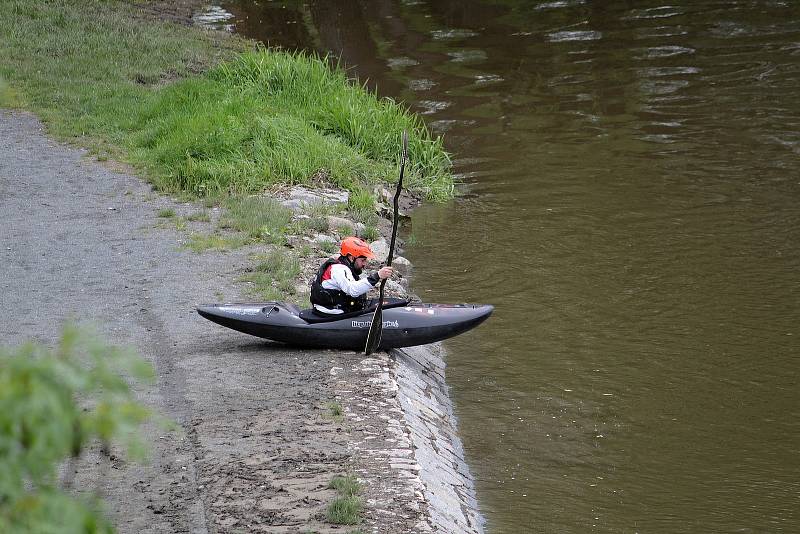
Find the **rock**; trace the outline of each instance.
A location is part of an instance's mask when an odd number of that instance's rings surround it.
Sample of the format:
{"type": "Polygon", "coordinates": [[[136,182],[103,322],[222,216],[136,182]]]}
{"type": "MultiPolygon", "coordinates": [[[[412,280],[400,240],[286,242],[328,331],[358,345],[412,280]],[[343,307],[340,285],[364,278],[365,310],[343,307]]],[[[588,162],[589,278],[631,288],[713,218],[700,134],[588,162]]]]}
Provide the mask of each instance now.
{"type": "Polygon", "coordinates": [[[400,287],[401,286],[406,293],[406,296],[410,296],[409,279],[404,277],[399,280],[400,287]]]}
{"type": "Polygon", "coordinates": [[[378,185],[374,187],[373,191],[375,195],[379,202],[383,202],[391,205],[393,201],[393,197],[394,193],[388,190],[384,185],[378,185]]]}
{"type": "Polygon", "coordinates": [[[303,210],[309,207],[324,204],[347,204],[349,200],[349,192],[332,189],[309,189],[298,185],[290,190],[288,199],[282,202],[283,205],[293,210],[303,210]]]}
{"type": "Polygon", "coordinates": [[[376,256],[375,260],[382,263],[386,261],[388,257],[389,252],[389,248],[388,244],[385,239],[380,239],[370,243],[370,247],[375,255],[376,256]]]}
{"type": "Polygon", "coordinates": [[[339,232],[344,232],[350,235],[362,235],[365,229],[365,225],[361,223],[357,223],[341,217],[329,216],[327,218],[329,230],[339,232]]]}
{"type": "Polygon", "coordinates": [[[303,240],[301,236],[294,235],[286,236],[286,245],[290,248],[296,248],[302,245],[303,240]]]}
{"type": "MultiPolygon", "coordinates": [[[[390,190],[380,184],[373,189],[374,194],[377,199],[376,206],[376,211],[382,216],[390,219],[393,218],[395,190],[390,190]]],[[[421,203],[418,197],[404,188],[401,192],[399,200],[398,215],[402,218],[406,218],[410,217],[410,212],[421,203]]]]}
{"type": "Polygon", "coordinates": [[[397,296],[403,298],[407,296],[407,293],[404,287],[398,282],[394,280],[388,279],[386,285],[386,289],[389,293],[397,296]]]}
{"type": "Polygon", "coordinates": [[[300,211],[305,207],[304,203],[298,200],[294,199],[288,199],[290,200],[285,200],[281,202],[283,206],[292,210],[293,211],[300,211]]]}
{"type": "Polygon", "coordinates": [[[398,256],[393,259],[393,267],[395,267],[395,270],[406,276],[410,273],[412,266],[411,262],[403,256],[398,256]]]}
{"type": "Polygon", "coordinates": [[[347,227],[352,228],[354,224],[353,222],[347,219],[340,217],[332,216],[328,216],[327,219],[329,228],[338,230],[343,227],[347,227]]]}
{"type": "Polygon", "coordinates": [[[327,243],[331,243],[335,244],[338,242],[337,239],[331,236],[323,234],[315,234],[313,238],[313,242],[321,245],[327,243]]]}
{"type": "Polygon", "coordinates": [[[356,223],[343,217],[336,217],[332,215],[328,215],[328,228],[335,231],[347,230],[347,233],[358,233],[359,227],[363,232],[364,225],[360,223],[356,223]]]}

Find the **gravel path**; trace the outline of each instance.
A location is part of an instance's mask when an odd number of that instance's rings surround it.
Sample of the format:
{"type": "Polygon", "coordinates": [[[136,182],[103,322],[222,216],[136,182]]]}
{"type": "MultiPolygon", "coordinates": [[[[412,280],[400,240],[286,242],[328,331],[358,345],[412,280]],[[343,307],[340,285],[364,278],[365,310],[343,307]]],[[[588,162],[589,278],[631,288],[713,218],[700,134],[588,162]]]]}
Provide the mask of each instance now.
{"type": "Polygon", "coordinates": [[[153,444],[151,463],[143,466],[129,465],[114,455],[109,465],[94,453],[83,458],[76,477],[77,487],[100,488],[120,532],[155,533],[200,532],[348,532],[323,522],[324,510],[335,494],[326,487],[335,473],[357,472],[382,495],[366,494],[366,502],[383,503],[383,510],[367,507],[363,532],[412,532],[425,516],[418,491],[400,491],[408,485],[382,465],[365,463],[352,449],[353,437],[368,430],[379,439],[385,422],[378,418],[339,423],[328,418],[326,404],[342,391],[359,390],[358,354],[352,353],[295,350],[223,329],[199,318],[193,309],[198,303],[240,299],[234,281],[247,263],[247,251],[196,255],[179,247],[186,236],[155,216],[159,209],[171,207],[180,213],[194,208],[156,195],[140,179],[87,158],[85,152],[51,141],[34,115],[0,110],[0,243],[4,267],[0,285],[0,341],[12,345],[32,337],[50,343],[58,337],[61,325],[68,317],[91,321],[111,342],[134,346],[157,370],[157,386],[141,392],[142,400],[179,424],[181,432],[168,432],[153,425],[146,427],[146,440],[153,444]]]}

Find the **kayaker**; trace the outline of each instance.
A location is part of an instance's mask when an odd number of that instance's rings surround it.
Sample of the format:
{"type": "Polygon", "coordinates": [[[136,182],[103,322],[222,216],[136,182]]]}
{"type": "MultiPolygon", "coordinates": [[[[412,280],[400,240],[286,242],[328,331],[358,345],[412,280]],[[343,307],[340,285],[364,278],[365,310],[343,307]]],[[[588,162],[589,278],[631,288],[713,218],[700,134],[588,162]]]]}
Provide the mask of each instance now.
{"type": "Polygon", "coordinates": [[[311,285],[311,302],[315,311],[327,314],[341,314],[360,310],[366,307],[366,295],[368,291],[382,280],[390,277],[393,273],[392,267],[386,265],[368,276],[361,278],[362,271],[369,259],[375,258],[374,253],[366,242],[356,237],[346,237],[341,244],[339,257],[326,260],[319,269],[316,276],[311,285]]]}

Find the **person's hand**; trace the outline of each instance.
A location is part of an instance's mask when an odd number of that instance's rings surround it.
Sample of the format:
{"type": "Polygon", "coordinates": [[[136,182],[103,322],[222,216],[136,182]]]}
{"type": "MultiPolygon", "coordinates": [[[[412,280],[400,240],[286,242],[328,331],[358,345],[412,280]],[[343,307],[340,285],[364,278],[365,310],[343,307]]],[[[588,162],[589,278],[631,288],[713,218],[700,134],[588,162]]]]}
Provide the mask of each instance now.
{"type": "Polygon", "coordinates": [[[390,266],[384,266],[378,271],[378,275],[380,279],[386,279],[392,276],[393,272],[393,268],[390,266]]]}

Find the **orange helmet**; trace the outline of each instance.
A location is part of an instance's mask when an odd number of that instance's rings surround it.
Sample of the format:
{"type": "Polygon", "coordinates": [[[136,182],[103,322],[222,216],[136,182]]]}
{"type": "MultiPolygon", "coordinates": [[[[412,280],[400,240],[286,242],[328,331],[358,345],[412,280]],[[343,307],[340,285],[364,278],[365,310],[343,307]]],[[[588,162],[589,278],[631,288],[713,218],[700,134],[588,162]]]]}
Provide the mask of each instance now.
{"type": "Polygon", "coordinates": [[[342,242],[340,251],[342,256],[349,254],[357,258],[361,256],[371,259],[375,258],[374,254],[367,243],[360,238],[351,236],[352,237],[346,237],[342,242]]]}

